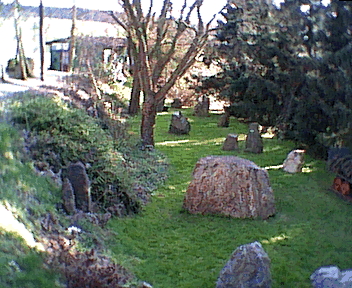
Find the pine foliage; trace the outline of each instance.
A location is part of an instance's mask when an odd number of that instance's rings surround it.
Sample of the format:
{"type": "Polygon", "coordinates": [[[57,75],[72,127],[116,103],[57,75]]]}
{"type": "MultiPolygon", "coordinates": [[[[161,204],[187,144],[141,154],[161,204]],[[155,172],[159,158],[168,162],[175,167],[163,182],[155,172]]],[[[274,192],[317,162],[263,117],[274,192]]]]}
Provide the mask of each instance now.
{"type": "Polygon", "coordinates": [[[327,148],[333,146],[352,146],[351,135],[352,112],[351,77],[352,48],[351,44],[352,4],[347,1],[333,1],[326,7],[315,1],[295,1],[287,0],[278,8],[268,1],[236,1],[236,4],[227,4],[222,13],[224,21],[218,21],[217,43],[216,48],[222,70],[219,74],[203,79],[202,86],[210,93],[215,92],[220,98],[229,100],[231,104],[230,111],[232,115],[259,122],[263,125],[276,126],[279,137],[293,139],[319,155],[324,155],[327,148]],[[301,11],[302,4],[309,8],[306,12],[301,11]]]}

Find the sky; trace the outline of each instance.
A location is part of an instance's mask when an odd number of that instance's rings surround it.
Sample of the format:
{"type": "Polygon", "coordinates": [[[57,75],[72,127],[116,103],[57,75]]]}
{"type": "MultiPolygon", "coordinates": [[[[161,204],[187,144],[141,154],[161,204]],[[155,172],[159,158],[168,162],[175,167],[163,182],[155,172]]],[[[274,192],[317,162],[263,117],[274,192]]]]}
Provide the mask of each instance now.
{"type": "MultiPolygon", "coordinates": [[[[77,7],[99,10],[108,10],[119,11],[120,9],[119,0],[55,0],[42,0],[44,6],[51,7],[62,7],[67,8],[72,7],[75,2],[77,7]]],[[[204,21],[209,21],[213,15],[218,13],[221,9],[227,2],[227,0],[205,0],[201,10],[204,21]]],[[[38,6],[41,0],[19,0],[20,4],[24,6],[38,6]]],[[[179,11],[183,2],[182,0],[174,0],[174,12],[179,11]]],[[[156,8],[161,7],[163,0],[154,0],[154,4],[156,8]]],[[[13,2],[13,0],[2,0],[3,3],[7,4],[13,2]]],[[[142,4],[145,3],[149,6],[150,0],[142,0],[142,4]]],[[[277,4],[285,0],[273,0],[277,4]]],[[[192,4],[194,0],[188,0],[188,4],[192,4]]],[[[323,4],[329,2],[329,0],[323,0],[323,4]]]]}
{"type": "MultiPolygon", "coordinates": [[[[120,10],[118,0],[54,0],[42,0],[44,6],[51,7],[60,7],[67,8],[72,7],[75,1],[76,7],[99,10],[109,10],[118,11],[120,10]]],[[[227,2],[226,0],[204,0],[204,3],[202,7],[202,13],[203,11],[205,21],[209,19],[209,21],[214,14],[218,13],[221,9],[227,2]]],[[[24,6],[39,6],[40,0],[19,0],[20,4],[24,6]]],[[[174,0],[175,12],[180,9],[181,4],[183,4],[183,0],[174,0]]],[[[154,7],[161,7],[163,0],[154,0],[154,7]]],[[[3,3],[7,4],[13,2],[13,0],[2,0],[3,3]]],[[[147,3],[145,4],[149,5],[150,1],[148,0],[142,0],[142,4],[147,3]]],[[[189,6],[193,0],[187,0],[189,6]]]]}

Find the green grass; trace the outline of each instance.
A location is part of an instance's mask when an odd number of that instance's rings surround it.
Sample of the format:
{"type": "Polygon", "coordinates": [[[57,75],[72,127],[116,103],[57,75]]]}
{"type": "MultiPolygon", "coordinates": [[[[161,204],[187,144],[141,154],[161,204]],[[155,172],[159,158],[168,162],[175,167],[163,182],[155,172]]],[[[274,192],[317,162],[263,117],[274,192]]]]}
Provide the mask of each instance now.
{"type": "MultiPolygon", "coordinates": [[[[155,132],[156,148],[163,152],[169,159],[171,165],[169,178],[165,184],[153,193],[152,201],[141,214],[133,217],[112,220],[108,226],[118,234],[109,244],[115,258],[136,273],[137,277],[151,283],[154,288],[181,288],[214,287],[220,271],[229,258],[234,249],[240,245],[259,240],[271,259],[272,265],[273,287],[310,287],[309,275],[319,266],[333,264],[345,269],[352,266],[352,251],[349,246],[352,239],[352,207],[327,190],[334,176],[326,172],[324,162],[306,157],[305,173],[290,175],[274,167],[282,163],[288,152],[295,148],[294,143],[272,139],[264,139],[264,154],[256,155],[243,152],[244,141],[239,141],[240,151],[232,152],[221,150],[222,143],[228,133],[243,134],[247,132],[247,126],[232,119],[229,128],[218,128],[216,124],[219,116],[215,114],[208,118],[199,118],[191,116],[190,111],[186,109],[185,114],[190,119],[192,127],[190,135],[180,136],[171,135],[167,133],[172,111],[158,115],[155,132]],[[215,216],[191,215],[183,212],[181,208],[185,192],[191,179],[192,172],[197,160],[208,155],[235,155],[252,160],[261,167],[273,166],[269,171],[271,184],[275,194],[277,212],[275,216],[265,221],[248,219],[244,220],[215,216]]],[[[136,134],[139,129],[139,119],[134,117],[132,129],[136,134]]]]}
{"type": "Polygon", "coordinates": [[[35,175],[34,171],[29,162],[23,161],[23,156],[20,152],[21,143],[20,136],[14,128],[4,123],[0,123],[0,239],[1,243],[0,250],[0,287],[14,287],[29,288],[34,287],[38,288],[59,287],[55,281],[58,280],[58,275],[54,272],[44,267],[43,253],[34,248],[29,248],[32,246],[33,237],[40,236],[36,233],[39,231],[41,216],[48,211],[55,214],[55,204],[60,201],[59,190],[48,178],[35,175]],[[13,217],[9,217],[5,212],[4,207],[12,212],[13,217]]]}

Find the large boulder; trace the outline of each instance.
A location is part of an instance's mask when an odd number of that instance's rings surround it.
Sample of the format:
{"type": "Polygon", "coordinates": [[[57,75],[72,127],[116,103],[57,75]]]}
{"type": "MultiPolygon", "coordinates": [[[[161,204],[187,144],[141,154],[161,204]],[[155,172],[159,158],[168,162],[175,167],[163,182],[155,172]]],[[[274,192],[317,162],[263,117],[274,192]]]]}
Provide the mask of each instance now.
{"type": "Polygon", "coordinates": [[[168,132],[172,134],[178,134],[176,135],[185,134],[189,134],[191,127],[189,122],[185,116],[184,117],[180,111],[175,111],[172,116],[171,121],[168,132]]]}
{"type": "Polygon", "coordinates": [[[221,271],[216,284],[216,288],[270,288],[272,284],[270,269],[270,260],[267,254],[264,250],[259,242],[254,242],[239,247],[234,251],[230,259],[221,271]]]}
{"type": "Polygon", "coordinates": [[[341,271],[338,267],[334,266],[325,266],[317,269],[310,277],[312,284],[314,288],[348,288],[352,287],[352,269],[341,271]]]}
{"type": "Polygon", "coordinates": [[[271,216],[275,213],[274,195],[269,182],[269,177],[267,171],[259,167],[251,161],[234,156],[208,156],[199,160],[196,164],[193,174],[193,178],[188,188],[184,199],[183,208],[193,214],[219,214],[239,218],[260,218],[265,219],[271,216]]]}

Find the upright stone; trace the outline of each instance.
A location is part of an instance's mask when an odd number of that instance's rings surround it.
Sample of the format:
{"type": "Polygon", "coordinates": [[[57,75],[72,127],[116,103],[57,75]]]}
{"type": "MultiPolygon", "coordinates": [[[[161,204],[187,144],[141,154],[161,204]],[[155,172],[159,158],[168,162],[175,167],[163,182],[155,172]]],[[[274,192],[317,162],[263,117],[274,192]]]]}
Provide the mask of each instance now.
{"type": "Polygon", "coordinates": [[[230,114],[225,112],[223,115],[221,115],[217,124],[218,127],[229,127],[230,121],[230,114]]]}
{"type": "Polygon", "coordinates": [[[201,99],[199,99],[197,104],[196,105],[194,109],[194,115],[200,117],[208,117],[209,115],[210,101],[208,97],[206,96],[202,96],[201,99]]]}
{"type": "Polygon", "coordinates": [[[171,108],[180,109],[182,108],[182,102],[179,98],[175,98],[171,104],[171,108]]]}
{"type": "Polygon", "coordinates": [[[301,150],[298,149],[291,151],[288,155],[283,164],[283,169],[285,172],[292,173],[298,173],[302,172],[302,170],[304,163],[304,158],[305,150],[301,150]]]}
{"type": "Polygon", "coordinates": [[[191,127],[189,122],[185,116],[184,117],[180,111],[176,111],[178,112],[174,112],[172,116],[171,121],[168,132],[174,134],[180,135],[181,134],[189,134],[191,127]]]}
{"type": "Polygon", "coordinates": [[[68,178],[65,178],[63,182],[62,189],[62,194],[63,204],[64,208],[67,213],[67,214],[71,215],[76,213],[76,208],[74,191],[72,186],[68,178]]]}
{"type": "Polygon", "coordinates": [[[235,251],[234,251],[230,259],[221,271],[216,284],[216,288],[270,288],[272,284],[272,280],[270,270],[270,260],[267,254],[264,250],[259,242],[255,242],[238,247],[235,251]]]}
{"type": "Polygon", "coordinates": [[[238,148],[238,135],[234,134],[228,134],[226,139],[225,140],[223,145],[222,150],[227,151],[237,150],[238,148]]]}
{"type": "Polygon", "coordinates": [[[263,143],[259,130],[259,124],[257,123],[251,123],[249,126],[249,131],[247,135],[245,146],[245,152],[258,153],[262,153],[263,151],[263,143]]]}
{"type": "Polygon", "coordinates": [[[68,168],[68,173],[67,177],[71,183],[75,196],[77,209],[81,210],[85,212],[91,212],[91,203],[90,186],[90,182],[88,176],[86,172],[85,165],[81,162],[77,162],[75,163],[71,163],[68,168]]]}
{"type": "Polygon", "coordinates": [[[199,160],[196,164],[193,174],[193,178],[186,192],[183,204],[183,208],[193,214],[219,214],[236,218],[260,218],[265,219],[271,216],[275,213],[275,203],[273,191],[270,186],[268,172],[261,168],[251,161],[234,156],[208,156],[199,160]]]}

